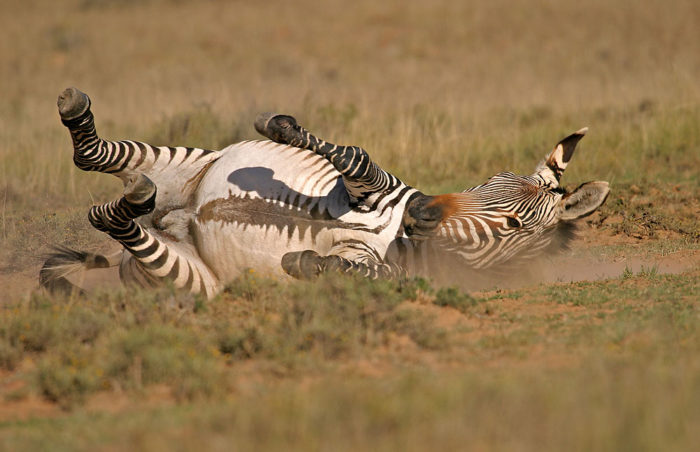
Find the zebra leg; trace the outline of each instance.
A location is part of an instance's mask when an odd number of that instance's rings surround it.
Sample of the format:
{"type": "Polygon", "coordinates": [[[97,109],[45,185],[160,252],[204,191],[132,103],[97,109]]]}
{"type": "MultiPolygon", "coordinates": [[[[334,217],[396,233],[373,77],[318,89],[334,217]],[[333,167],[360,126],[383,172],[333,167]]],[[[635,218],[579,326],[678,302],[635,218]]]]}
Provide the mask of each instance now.
{"type": "Polygon", "coordinates": [[[221,156],[218,152],[196,148],[156,146],[134,141],[110,141],[100,138],[97,133],[89,96],[74,88],[67,88],[58,98],[57,104],[62,123],[69,129],[72,139],[74,151],[73,158],[75,165],[82,170],[109,173],[121,178],[126,183],[131,177],[141,173],[147,175],[161,187],[163,193],[168,193],[174,199],[168,199],[167,203],[173,205],[181,205],[188,197],[196,185],[191,183],[215,160],[221,156]]]}
{"type": "Polygon", "coordinates": [[[382,169],[372,161],[369,155],[364,149],[354,146],[341,146],[327,142],[316,137],[299,125],[294,118],[290,116],[271,113],[263,113],[255,120],[255,128],[262,135],[276,142],[310,150],[326,158],[343,177],[344,182],[350,196],[356,200],[361,201],[374,194],[393,189],[402,184],[400,180],[382,169]]]}
{"type": "Polygon", "coordinates": [[[294,278],[308,280],[317,277],[319,274],[328,272],[347,273],[356,273],[371,279],[391,279],[405,276],[405,271],[399,267],[380,263],[366,263],[353,261],[338,255],[321,256],[313,250],[307,250],[303,251],[286,253],[282,258],[281,264],[284,271],[294,278]]]}
{"type": "Polygon", "coordinates": [[[128,265],[122,265],[122,279],[134,280],[143,285],[154,286],[163,281],[172,281],[175,287],[211,297],[219,291],[220,285],[217,279],[195,252],[175,243],[167,243],[143,228],[134,219],[152,212],[155,206],[156,186],[149,178],[141,174],[129,180],[125,188],[123,197],[116,201],[91,208],[88,219],[95,228],[106,233],[123,245],[133,258],[128,265]]]}
{"type": "Polygon", "coordinates": [[[74,162],[77,167],[86,171],[92,171],[117,173],[124,169],[122,162],[128,153],[123,147],[101,139],[97,134],[94,122],[94,117],[91,111],[91,102],[89,96],[73,87],[65,89],[59,96],[57,103],[62,123],[69,129],[74,147],[74,162]]]}
{"type": "MultiPolygon", "coordinates": [[[[311,150],[328,159],[342,175],[348,193],[356,200],[361,201],[375,193],[394,189],[404,184],[398,179],[375,164],[364,149],[352,146],[340,146],[325,142],[298,125],[295,119],[291,116],[263,112],[255,121],[255,128],[259,133],[276,142],[311,150]]],[[[435,197],[426,195],[412,188],[402,218],[403,231],[410,237],[420,239],[432,236],[440,223],[449,212],[444,206],[436,202],[435,197]]]]}

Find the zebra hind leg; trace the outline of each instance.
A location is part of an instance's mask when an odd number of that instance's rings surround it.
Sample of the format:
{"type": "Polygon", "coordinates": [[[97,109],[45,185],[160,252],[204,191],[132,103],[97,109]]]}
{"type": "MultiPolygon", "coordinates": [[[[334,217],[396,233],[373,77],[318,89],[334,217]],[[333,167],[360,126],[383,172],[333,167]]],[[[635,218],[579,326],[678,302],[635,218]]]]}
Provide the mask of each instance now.
{"type": "Polygon", "coordinates": [[[99,206],[93,206],[90,211],[88,217],[93,227],[108,234],[119,241],[136,238],[133,233],[139,229],[133,220],[143,215],[149,214],[154,210],[157,190],[155,184],[143,174],[139,174],[138,176],[131,178],[125,187],[123,197],[118,200],[99,206]]]}
{"type": "Polygon", "coordinates": [[[262,135],[276,142],[310,150],[323,157],[329,161],[343,177],[344,182],[349,194],[357,200],[362,200],[376,193],[384,192],[395,188],[403,184],[399,179],[386,172],[373,162],[368,153],[362,148],[355,146],[343,146],[330,143],[316,137],[299,125],[293,116],[270,113],[263,113],[255,120],[255,128],[262,135]]]}
{"type": "Polygon", "coordinates": [[[371,279],[390,279],[404,276],[404,272],[399,268],[385,264],[377,263],[370,264],[361,262],[355,262],[338,255],[321,256],[313,250],[304,250],[306,251],[290,252],[285,254],[282,258],[281,264],[284,271],[296,279],[309,280],[313,279],[323,273],[333,272],[342,273],[356,273],[371,279]]]}
{"type": "Polygon", "coordinates": [[[160,235],[155,231],[151,232],[133,220],[139,217],[150,213],[154,210],[157,191],[155,184],[142,173],[130,179],[125,188],[123,197],[115,201],[91,208],[88,218],[93,226],[119,242],[131,256],[128,260],[122,262],[120,272],[123,282],[134,282],[144,287],[155,287],[166,281],[171,281],[175,288],[211,297],[220,290],[220,283],[214,274],[202,260],[191,245],[175,241],[160,235]]]}

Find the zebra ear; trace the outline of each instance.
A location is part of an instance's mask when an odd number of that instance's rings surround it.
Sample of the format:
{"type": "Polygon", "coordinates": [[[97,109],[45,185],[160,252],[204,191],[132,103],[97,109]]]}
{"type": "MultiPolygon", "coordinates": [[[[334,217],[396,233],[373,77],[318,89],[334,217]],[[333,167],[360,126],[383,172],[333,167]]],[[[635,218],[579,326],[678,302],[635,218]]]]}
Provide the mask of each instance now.
{"type": "Polygon", "coordinates": [[[577,144],[585,135],[589,128],[585,127],[561,140],[547,156],[538,166],[535,171],[536,176],[538,173],[544,180],[549,182],[554,187],[558,187],[560,179],[570,160],[575,150],[577,144]]]}
{"type": "Polygon", "coordinates": [[[608,182],[602,181],[595,181],[582,184],[575,190],[571,193],[565,196],[560,203],[562,207],[562,212],[560,219],[566,221],[574,220],[589,215],[602,205],[606,198],[609,192],[609,186],[608,182]]]}

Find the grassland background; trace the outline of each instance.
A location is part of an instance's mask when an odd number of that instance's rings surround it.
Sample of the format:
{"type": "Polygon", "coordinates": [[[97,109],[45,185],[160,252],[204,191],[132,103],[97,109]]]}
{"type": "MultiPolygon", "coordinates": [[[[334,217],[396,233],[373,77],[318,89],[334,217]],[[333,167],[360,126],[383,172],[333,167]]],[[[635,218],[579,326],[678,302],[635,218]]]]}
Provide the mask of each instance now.
{"type": "MultiPolygon", "coordinates": [[[[234,435],[240,447],[347,449],[375,444],[380,448],[469,445],[484,450],[506,446],[516,449],[682,449],[697,443],[700,376],[696,269],[672,279],[648,272],[590,286],[534,288],[531,292],[476,295],[474,305],[460,314],[466,323],[488,317],[494,333],[471,340],[465,326],[440,328],[404,320],[372,330],[384,340],[354,340],[336,356],[325,352],[324,340],[313,341],[310,354],[301,346],[280,350],[268,344],[245,355],[209,356],[209,348],[227,350],[226,340],[205,334],[219,307],[193,314],[193,300],[180,301],[187,314],[122,318],[123,312],[102,312],[100,306],[126,306],[124,313],[166,309],[175,296],[122,292],[88,301],[37,299],[27,281],[51,242],[93,248],[107,243],[84,219],[89,205],[119,196],[121,185],[107,176],[80,172],[72,164],[69,135],[59,120],[54,101],[63,88],[74,85],[91,96],[98,129],[103,138],[136,139],[161,144],[220,148],[236,140],[257,138],[251,123],[259,111],[291,113],[317,134],[340,143],[363,145],[385,169],[429,193],[462,190],[503,169],[526,174],[560,137],[583,126],[591,127],[564,179],[570,185],[589,180],[611,180],[613,191],[603,214],[622,219],[600,230],[639,250],[698,250],[700,139],[700,3],[691,0],[547,1],[264,1],[110,0],[0,1],[0,270],[3,275],[2,375],[4,396],[7,407],[37,395],[74,410],[67,414],[0,424],[1,447],[56,445],[89,449],[102,442],[145,448],[203,443],[221,449],[234,435]],[[132,360],[106,384],[107,402],[90,412],[81,407],[105,380],[76,380],[69,372],[105,372],[104,356],[140,331],[153,329],[154,353],[169,353],[168,340],[194,344],[192,369],[163,361],[167,371],[143,390],[132,360]],[[106,407],[124,402],[115,393],[140,398],[163,386],[169,395],[151,405],[114,411],[106,407]],[[94,323],[95,344],[76,342],[71,320],[76,308],[94,323]],[[170,394],[189,374],[194,375],[193,399],[170,394]],[[589,306],[589,312],[555,314],[560,306],[589,306]],[[22,328],[27,323],[40,336],[34,349],[22,328]],[[71,356],[92,356],[80,365],[71,364],[71,356]],[[406,334],[412,346],[396,346],[406,334]],[[450,345],[435,352],[435,341],[450,345]],[[107,334],[115,323],[122,333],[107,334]]],[[[266,329],[266,314],[284,317],[291,307],[268,308],[250,327],[246,309],[226,311],[224,320],[276,337],[283,332],[266,329]]],[[[248,297],[251,305],[281,296],[278,288],[248,297]]],[[[246,306],[236,288],[217,303],[246,306]]],[[[432,294],[426,296],[430,318],[443,315],[432,294]]]]}

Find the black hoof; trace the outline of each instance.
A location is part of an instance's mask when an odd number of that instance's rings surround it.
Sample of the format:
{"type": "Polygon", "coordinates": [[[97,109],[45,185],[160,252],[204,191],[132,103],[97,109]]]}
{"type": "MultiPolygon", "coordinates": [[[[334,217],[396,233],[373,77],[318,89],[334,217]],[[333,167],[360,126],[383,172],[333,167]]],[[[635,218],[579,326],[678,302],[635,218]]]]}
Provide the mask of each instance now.
{"type": "Polygon", "coordinates": [[[291,116],[272,113],[261,113],[256,119],[254,124],[256,129],[260,134],[273,141],[283,144],[289,144],[291,140],[297,133],[296,129],[297,123],[295,119],[291,116]]]}
{"type": "Polygon", "coordinates": [[[123,199],[127,202],[121,206],[127,210],[128,215],[133,218],[148,214],[154,210],[157,191],[156,186],[149,178],[142,174],[136,176],[131,178],[125,187],[123,199]]]}
{"type": "Polygon", "coordinates": [[[77,89],[72,87],[63,91],[58,98],[57,103],[61,119],[65,121],[69,121],[77,118],[83,115],[90,107],[90,101],[88,96],[77,89]]]}
{"type": "Polygon", "coordinates": [[[284,271],[291,276],[298,279],[312,279],[319,275],[321,271],[321,264],[322,258],[315,251],[309,250],[298,252],[293,252],[287,253],[282,257],[281,264],[284,271]]]}
{"type": "Polygon", "coordinates": [[[446,210],[442,204],[435,202],[435,197],[419,194],[408,202],[403,215],[402,224],[405,232],[409,237],[417,239],[432,237],[445,216],[446,210]]]}
{"type": "Polygon", "coordinates": [[[155,197],[157,191],[156,186],[148,177],[140,173],[138,175],[130,179],[124,189],[124,196],[129,203],[133,205],[141,205],[145,204],[150,200],[155,197]]]}

